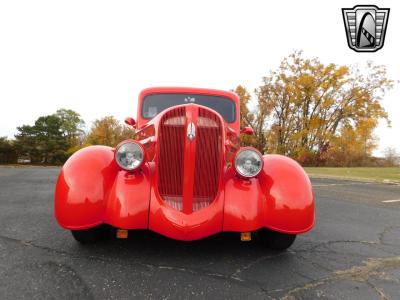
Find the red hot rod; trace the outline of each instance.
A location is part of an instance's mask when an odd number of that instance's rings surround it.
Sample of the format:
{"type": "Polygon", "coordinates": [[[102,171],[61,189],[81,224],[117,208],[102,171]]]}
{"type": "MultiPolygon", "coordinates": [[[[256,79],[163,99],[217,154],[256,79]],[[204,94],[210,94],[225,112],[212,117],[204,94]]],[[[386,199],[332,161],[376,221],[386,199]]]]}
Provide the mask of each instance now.
{"type": "Polygon", "coordinates": [[[234,93],[216,90],[192,88],[146,88],[139,96],[137,122],[129,117],[124,121],[136,129],[132,134],[133,138],[122,142],[115,148],[104,146],[91,146],[80,150],[71,156],[62,168],[56,187],[55,198],[55,216],[61,226],[72,231],[73,236],[80,242],[93,242],[114,234],[120,238],[126,238],[130,229],[147,229],[177,240],[196,240],[224,231],[239,232],[243,240],[249,240],[254,236],[272,249],[285,249],[293,243],[296,235],[310,230],[314,223],[314,201],[312,189],[309,179],[301,166],[291,159],[280,155],[262,155],[258,150],[251,147],[240,147],[240,133],[252,134],[252,128],[240,128],[240,105],[238,97],[234,93]]]}

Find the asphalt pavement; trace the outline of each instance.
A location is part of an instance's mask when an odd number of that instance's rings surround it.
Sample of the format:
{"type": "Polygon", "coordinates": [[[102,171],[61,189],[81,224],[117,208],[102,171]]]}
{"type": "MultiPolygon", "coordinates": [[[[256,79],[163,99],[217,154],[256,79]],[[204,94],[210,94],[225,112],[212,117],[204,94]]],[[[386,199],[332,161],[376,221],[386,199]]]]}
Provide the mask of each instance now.
{"type": "Polygon", "coordinates": [[[316,200],[316,226],[309,233],[300,235],[288,251],[280,253],[265,249],[255,241],[241,242],[237,234],[225,233],[195,242],[177,242],[147,231],[133,232],[128,240],[113,240],[90,246],[79,245],[66,230],[60,229],[53,217],[53,202],[54,188],[59,168],[39,167],[0,167],[0,299],[130,299],[134,298],[159,299],[225,299],[320,299],[400,299],[400,200],[400,186],[329,179],[312,179],[316,200]]]}

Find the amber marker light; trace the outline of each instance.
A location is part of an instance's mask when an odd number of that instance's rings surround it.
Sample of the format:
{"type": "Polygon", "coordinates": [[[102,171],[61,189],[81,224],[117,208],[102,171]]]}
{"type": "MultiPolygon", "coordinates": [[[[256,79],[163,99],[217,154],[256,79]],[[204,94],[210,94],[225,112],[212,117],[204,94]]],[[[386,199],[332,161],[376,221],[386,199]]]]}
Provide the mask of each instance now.
{"type": "Polygon", "coordinates": [[[241,241],[251,241],[251,232],[242,232],[241,235],[241,241]]]}
{"type": "Polygon", "coordinates": [[[119,239],[127,239],[128,237],[128,230],[122,229],[117,229],[116,233],[116,237],[119,239]]]}

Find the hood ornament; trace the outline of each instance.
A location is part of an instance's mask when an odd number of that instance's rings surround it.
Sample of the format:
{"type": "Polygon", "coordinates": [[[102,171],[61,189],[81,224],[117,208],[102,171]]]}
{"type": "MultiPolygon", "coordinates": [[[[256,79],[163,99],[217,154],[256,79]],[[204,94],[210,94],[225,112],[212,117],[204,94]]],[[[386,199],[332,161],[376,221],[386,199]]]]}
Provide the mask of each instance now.
{"type": "Polygon", "coordinates": [[[192,141],[195,137],[195,126],[193,122],[190,122],[187,127],[187,136],[190,141],[192,141]]]}

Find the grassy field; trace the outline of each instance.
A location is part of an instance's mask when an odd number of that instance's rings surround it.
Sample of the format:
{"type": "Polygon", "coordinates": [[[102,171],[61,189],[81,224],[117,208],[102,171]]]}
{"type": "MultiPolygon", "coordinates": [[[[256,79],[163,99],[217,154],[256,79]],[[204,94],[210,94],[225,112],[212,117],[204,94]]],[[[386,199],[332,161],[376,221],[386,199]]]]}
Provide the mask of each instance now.
{"type": "Polygon", "coordinates": [[[336,177],[352,179],[367,180],[372,180],[381,182],[388,181],[393,181],[400,182],[400,167],[382,168],[369,168],[365,167],[343,168],[338,168],[316,167],[306,167],[305,170],[310,175],[332,177],[336,177]]]}

